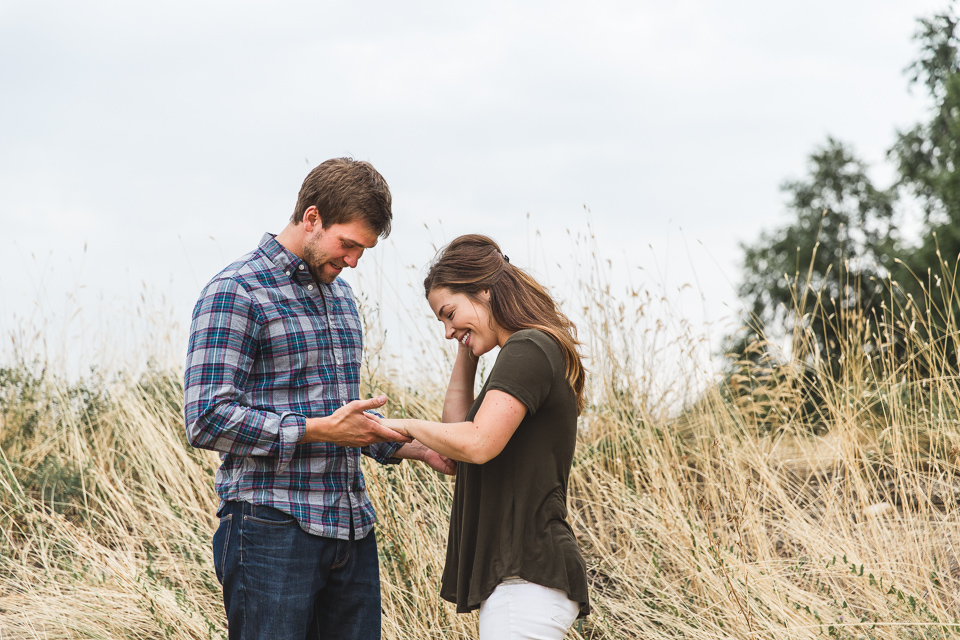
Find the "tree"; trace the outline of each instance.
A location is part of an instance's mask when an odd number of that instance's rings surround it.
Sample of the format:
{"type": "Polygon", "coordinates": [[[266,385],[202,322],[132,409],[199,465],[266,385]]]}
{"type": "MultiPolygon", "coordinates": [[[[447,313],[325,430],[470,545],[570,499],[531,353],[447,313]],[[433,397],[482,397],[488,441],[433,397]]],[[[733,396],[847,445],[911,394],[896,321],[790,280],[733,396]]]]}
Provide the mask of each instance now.
{"type": "Polygon", "coordinates": [[[911,86],[922,85],[933,102],[929,121],[898,134],[897,142],[890,151],[900,175],[898,186],[915,197],[923,207],[925,228],[918,245],[905,254],[901,267],[894,272],[894,277],[910,297],[913,317],[920,337],[928,346],[916,366],[921,375],[956,374],[958,367],[958,320],[960,308],[956,287],[957,266],[960,259],[960,39],[957,34],[958,21],[951,9],[920,21],[914,39],[921,45],[918,60],[908,68],[911,86]]]}
{"type": "Polygon", "coordinates": [[[753,244],[744,246],[744,277],[738,291],[749,312],[748,328],[737,345],[742,354],[748,342],[771,332],[788,334],[799,327],[814,339],[804,343],[810,352],[801,355],[811,358],[825,357],[829,360],[839,357],[836,335],[838,315],[857,308],[869,314],[880,308],[884,289],[883,280],[890,272],[898,247],[898,236],[893,217],[895,192],[876,188],[866,173],[867,167],[843,144],[829,137],[827,142],[809,156],[809,173],[805,179],[785,182],[781,189],[790,195],[789,207],[794,217],[793,222],[771,232],[766,232],[753,244]]]}
{"type": "MultiPolygon", "coordinates": [[[[929,120],[899,134],[888,154],[899,176],[891,189],[876,189],[866,174],[866,166],[844,145],[831,138],[810,156],[810,172],[804,180],[788,182],[782,188],[791,195],[789,207],[794,220],[777,230],[762,234],[755,244],[744,245],[744,275],[739,291],[749,314],[748,331],[731,344],[735,353],[745,353],[749,341],[763,335],[802,335],[805,339],[792,345],[808,361],[824,358],[836,371],[839,319],[854,313],[885,323],[887,342],[897,352],[905,346],[904,334],[918,324],[922,340],[941,345],[933,359],[956,365],[956,337],[960,306],[955,286],[960,248],[960,38],[957,33],[958,21],[951,9],[919,20],[914,39],[919,45],[918,59],[906,69],[910,86],[923,86],[932,103],[929,120]],[[919,202],[923,212],[923,228],[919,240],[909,244],[900,237],[893,214],[896,203],[919,202]],[[891,304],[885,311],[882,306],[884,299],[891,304]]],[[[920,376],[930,372],[930,366],[920,365],[915,369],[920,376]]]]}
{"type": "Polygon", "coordinates": [[[948,274],[956,265],[960,251],[960,40],[957,35],[957,20],[951,10],[919,21],[920,26],[913,38],[920,43],[920,57],[907,70],[910,75],[910,85],[923,85],[933,102],[930,120],[898,134],[898,139],[889,154],[895,161],[900,177],[898,186],[917,198],[923,208],[925,228],[919,244],[903,256],[904,267],[895,274],[902,287],[911,293],[921,307],[932,303],[944,310],[955,303],[948,292],[927,286],[925,292],[919,285],[948,274]]]}

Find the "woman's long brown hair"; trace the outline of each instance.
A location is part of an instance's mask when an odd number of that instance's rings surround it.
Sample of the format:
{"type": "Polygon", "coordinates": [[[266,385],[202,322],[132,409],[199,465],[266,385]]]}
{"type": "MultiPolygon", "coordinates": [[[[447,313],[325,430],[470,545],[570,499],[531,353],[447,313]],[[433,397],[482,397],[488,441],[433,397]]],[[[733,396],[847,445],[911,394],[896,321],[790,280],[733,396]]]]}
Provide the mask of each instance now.
{"type": "Polygon", "coordinates": [[[424,281],[425,295],[440,287],[465,295],[476,302],[482,302],[480,292],[489,291],[489,306],[493,319],[501,328],[512,332],[524,329],[538,329],[548,334],[560,347],[564,357],[566,378],[575,392],[579,414],[583,409],[585,401],[584,397],[585,369],[582,364],[576,327],[560,310],[546,289],[524,271],[512,265],[494,240],[482,235],[471,234],[458,237],[441,250],[432,264],[424,281]]]}

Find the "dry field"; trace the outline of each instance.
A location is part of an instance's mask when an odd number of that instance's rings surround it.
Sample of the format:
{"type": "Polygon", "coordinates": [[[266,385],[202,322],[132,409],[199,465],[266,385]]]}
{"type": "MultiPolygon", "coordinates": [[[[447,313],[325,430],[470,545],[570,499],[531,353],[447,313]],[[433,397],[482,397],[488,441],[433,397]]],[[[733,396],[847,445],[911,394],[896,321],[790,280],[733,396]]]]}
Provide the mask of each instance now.
{"type": "MultiPolygon", "coordinates": [[[[803,411],[797,378],[756,375],[732,377],[733,385],[712,384],[686,404],[665,397],[671,387],[644,357],[640,328],[622,308],[593,313],[590,405],[584,415],[570,489],[570,516],[587,558],[594,612],[569,634],[575,638],[944,638],[960,636],[960,385],[942,345],[910,344],[908,363],[925,363],[922,375],[856,347],[870,340],[869,324],[852,326],[842,376],[818,381],[823,402],[816,415],[803,411]]],[[[210,552],[216,502],[212,487],[216,456],[184,445],[181,372],[174,367],[153,367],[134,377],[116,373],[70,382],[35,363],[19,361],[0,365],[0,640],[27,638],[225,638],[221,604],[210,552]]],[[[405,463],[394,469],[367,464],[364,470],[379,516],[386,639],[474,638],[477,618],[457,615],[437,597],[452,482],[421,466],[405,463]]],[[[364,390],[388,393],[394,415],[439,416],[441,389],[429,383],[415,389],[388,373],[368,372],[364,390]]]]}

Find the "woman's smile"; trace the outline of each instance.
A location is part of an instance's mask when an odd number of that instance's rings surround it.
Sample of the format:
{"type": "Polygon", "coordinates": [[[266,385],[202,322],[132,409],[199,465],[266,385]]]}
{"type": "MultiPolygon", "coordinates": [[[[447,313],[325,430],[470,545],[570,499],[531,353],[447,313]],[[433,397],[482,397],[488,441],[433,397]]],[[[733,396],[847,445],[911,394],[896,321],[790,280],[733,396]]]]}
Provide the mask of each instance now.
{"type": "Polygon", "coordinates": [[[453,293],[445,287],[439,287],[428,293],[428,302],[439,320],[444,324],[445,336],[449,339],[458,341],[462,347],[469,348],[474,355],[478,357],[491,351],[494,347],[502,346],[509,334],[501,335],[502,331],[498,328],[491,315],[485,299],[473,299],[461,293],[453,293]]]}

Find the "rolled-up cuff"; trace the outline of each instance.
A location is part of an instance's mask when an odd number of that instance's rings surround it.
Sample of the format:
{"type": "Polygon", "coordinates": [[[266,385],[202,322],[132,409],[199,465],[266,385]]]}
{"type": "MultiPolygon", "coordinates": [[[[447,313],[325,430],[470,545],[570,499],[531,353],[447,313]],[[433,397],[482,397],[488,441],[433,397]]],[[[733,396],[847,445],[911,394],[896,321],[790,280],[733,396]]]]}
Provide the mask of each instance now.
{"type": "Polygon", "coordinates": [[[280,474],[285,471],[292,459],[296,447],[302,439],[305,433],[306,424],[306,417],[300,414],[289,412],[281,414],[280,429],[280,443],[276,473],[280,474]]]}
{"type": "Polygon", "coordinates": [[[396,452],[403,446],[403,443],[383,442],[361,448],[361,453],[370,457],[382,464],[399,464],[401,459],[393,457],[396,452]]]}
{"type": "MultiPolygon", "coordinates": [[[[401,443],[384,442],[366,446],[361,448],[361,453],[370,457],[382,464],[399,464],[402,460],[392,455],[404,445],[401,443]]],[[[386,417],[374,410],[366,410],[365,412],[374,415],[382,419],[386,417]]]]}

